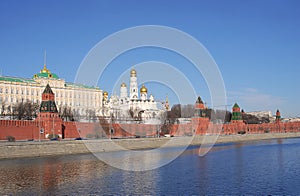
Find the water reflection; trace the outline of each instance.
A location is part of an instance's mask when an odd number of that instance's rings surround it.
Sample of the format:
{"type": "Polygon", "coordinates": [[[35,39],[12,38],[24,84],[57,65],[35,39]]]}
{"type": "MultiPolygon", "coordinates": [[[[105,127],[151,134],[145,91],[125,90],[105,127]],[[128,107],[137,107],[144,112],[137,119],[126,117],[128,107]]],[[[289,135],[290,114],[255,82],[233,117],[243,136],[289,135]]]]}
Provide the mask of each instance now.
{"type": "MultiPolygon", "coordinates": [[[[134,172],[121,170],[110,166],[100,161],[92,155],[81,155],[5,160],[0,160],[0,195],[16,195],[20,194],[24,195],[87,195],[91,194],[98,195],[174,195],[180,194],[193,195],[238,195],[249,194],[260,195],[264,194],[287,195],[297,195],[300,191],[298,184],[300,180],[300,158],[299,154],[300,146],[300,139],[285,139],[246,143],[231,143],[215,145],[207,155],[202,157],[198,156],[199,145],[190,147],[180,156],[169,164],[154,170],[134,172]]],[[[149,164],[149,160],[153,158],[150,154],[141,160],[133,159],[123,160],[121,151],[106,154],[119,161],[126,161],[129,167],[132,161],[139,161],[144,164],[149,164]]],[[[158,156],[154,156],[162,162],[176,152],[177,148],[168,148],[158,156]]]]}
{"type": "Polygon", "coordinates": [[[91,181],[99,176],[106,176],[106,173],[109,167],[105,164],[95,159],[90,155],[84,155],[79,159],[74,156],[58,157],[38,158],[6,160],[0,162],[0,180],[2,187],[0,193],[15,194],[19,192],[31,192],[32,190],[40,192],[46,192],[50,193],[62,188],[73,184],[77,187],[80,186],[80,182],[85,181],[91,181]],[[90,172],[96,170],[101,167],[101,172],[90,172]]]}

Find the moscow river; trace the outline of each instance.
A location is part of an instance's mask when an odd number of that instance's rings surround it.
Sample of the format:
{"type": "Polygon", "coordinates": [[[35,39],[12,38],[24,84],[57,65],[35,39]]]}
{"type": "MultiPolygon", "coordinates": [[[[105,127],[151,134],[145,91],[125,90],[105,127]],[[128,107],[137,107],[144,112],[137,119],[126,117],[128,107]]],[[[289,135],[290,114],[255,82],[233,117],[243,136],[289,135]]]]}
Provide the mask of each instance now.
{"type": "MultiPolygon", "coordinates": [[[[209,153],[202,157],[198,156],[198,147],[194,146],[190,147],[176,159],[170,163],[157,169],[137,172],[121,170],[110,166],[99,160],[91,154],[33,158],[13,159],[0,161],[0,195],[300,195],[300,139],[296,139],[280,139],[243,143],[216,144],[209,153]]],[[[176,147],[169,150],[176,151],[176,147]]]]}

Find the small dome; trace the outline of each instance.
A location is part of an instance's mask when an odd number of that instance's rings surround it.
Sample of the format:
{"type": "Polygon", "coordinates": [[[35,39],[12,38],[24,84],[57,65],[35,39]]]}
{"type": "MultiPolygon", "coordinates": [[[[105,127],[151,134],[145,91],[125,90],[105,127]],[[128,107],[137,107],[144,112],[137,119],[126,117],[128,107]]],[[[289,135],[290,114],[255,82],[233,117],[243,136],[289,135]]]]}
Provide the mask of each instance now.
{"type": "Polygon", "coordinates": [[[145,84],[143,84],[140,90],[140,93],[147,93],[147,88],[143,85],[145,84]]]}
{"type": "Polygon", "coordinates": [[[107,97],[108,96],[108,92],[106,91],[104,91],[103,94],[104,97],[107,97]]]}
{"type": "Polygon", "coordinates": [[[134,69],[133,68],[130,72],[130,76],[133,77],[134,76],[135,78],[136,74],[136,70],[134,69]]]}
{"type": "Polygon", "coordinates": [[[41,69],[40,73],[49,73],[50,74],[51,73],[50,70],[49,71],[46,67],[46,64],[44,64],[44,66],[42,70],[41,69]]]}
{"type": "Polygon", "coordinates": [[[50,73],[52,72],[48,69],[47,68],[45,63],[44,66],[42,70],[39,71],[41,72],[36,74],[32,77],[35,79],[40,78],[48,78],[59,79],[59,77],[54,73],[50,73]]]}
{"type": "Polygon", "coordinates": [[[127,87],[127,86],[124,82],[123,84],[122,82],[121,87],[127,87]]]}

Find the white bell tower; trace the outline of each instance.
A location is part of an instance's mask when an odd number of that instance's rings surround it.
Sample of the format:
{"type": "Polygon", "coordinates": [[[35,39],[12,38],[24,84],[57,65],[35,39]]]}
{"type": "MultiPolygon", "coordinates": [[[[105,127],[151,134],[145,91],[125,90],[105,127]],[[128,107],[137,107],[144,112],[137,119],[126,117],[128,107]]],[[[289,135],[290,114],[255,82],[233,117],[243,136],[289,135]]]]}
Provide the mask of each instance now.
{"type": "Polygon", "coordinates": [[[132,69],[130,73],[130,99],[133,100],[137,100],[138,98],[138,87],[136,74],[136,70],[134,69],[132,69]]]}

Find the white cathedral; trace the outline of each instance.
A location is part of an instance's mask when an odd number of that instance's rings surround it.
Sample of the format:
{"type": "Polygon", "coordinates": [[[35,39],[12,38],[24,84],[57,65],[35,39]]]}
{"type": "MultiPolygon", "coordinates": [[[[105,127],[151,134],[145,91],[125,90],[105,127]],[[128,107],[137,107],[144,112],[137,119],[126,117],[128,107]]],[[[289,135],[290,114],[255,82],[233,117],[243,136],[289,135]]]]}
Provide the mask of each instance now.
{"type": "Polygon", "coordinates": [[[102,116],[111,118],[115,119],[120,122],[121,121],[130,121],[134,120],[138,121],[142,121],[145,123],[153,123],[158,122],[164,112],[165,111],[169,110],[169,106],[168,99],[164,102],[159,102],[154,100],[152,93],[148,98],[148,90],[143,83],[139,92],[138,88],[137,75],[136,69],[132,69],[130,72],[130,79],[129,96],[128,94],[127,85],[124,83],[121,84],[120,89],[120,96],[112,95],[109,99],[107,91],[103,93],[103,99],[102,116]],[[138,95],[140,91],[140,96],[138,95]]]}

